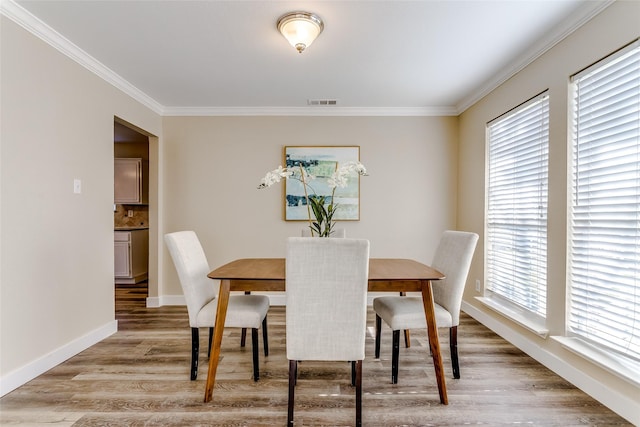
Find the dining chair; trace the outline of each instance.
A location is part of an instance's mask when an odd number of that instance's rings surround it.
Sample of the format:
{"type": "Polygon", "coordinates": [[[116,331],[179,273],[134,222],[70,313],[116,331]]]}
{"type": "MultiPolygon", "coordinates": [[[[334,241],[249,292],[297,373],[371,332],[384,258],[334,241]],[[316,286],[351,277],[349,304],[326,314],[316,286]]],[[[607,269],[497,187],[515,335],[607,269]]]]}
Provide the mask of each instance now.
{"type": "MultiPolygon", "coordinates": [[[[459,324],[461,302],[468,273],[478,239],[478,235],[474,233],[448,230],[443,233],[435,253],[431,266],[445,275],[444,279],[432,282],[436,324],[438,328],[449,327],[449,342],[453,375],[455,379],[460,378],[457,344],[457,328],[459,324]]],[[[399,353],[399,342],[400,330],[406,330],[419,328],[426,329],[426,321],[422,297],[406,296],[381,296],[373,299],[373,309],[376,314],[375,358],[380,358],[380,344],[382,320],[392,329],[392,383],[396,385],[398,377],[399,353]]]]}
{"type": "MultiPolygon", "coordinates": [[[[199,353],[199,329],[203,327],[209,327],[208,356],[210,353],[217,308],[217,299],[220,283],[206,277],[210,270],[204,251],[194,231],[181,231],[165,234],[165,241],[177,271],[187,305],[189,321],[192,333],[192,352],[190,378],[194,381],[197,377],[199,353]]],[[[269,298],[264,295],[231,295],[229,299],[225,327],[252,328],[253,381],[259,381],[258,330],[262,324],[264,356],[268,356],[267,317],[269,306],[269,298]]]]}
{"type": "MultiPolygon", "coordinates": [[[[346,230],[343,228],[336,228],[330,236],[332,238],[345,238],[346,236],[346,230]]],[[[304,237],[314,237],[312,236],[311,235],[311,230],[307,227],[308,228],[303,228],[301,231],[301,236],[304,237]]],[[[318,237],[316,233],[315,237],[318,237]]]]}
{"type": "Polygon", "coordinates": [[[366,327],[369,248],[369,241],[364,239],[339,239],[292,237],[287,239],[286,256],[286,348],[289,371],[288,425],[293,426],[295,388],[298,376],[298,361],[351,361],[352,383],[355,387],[356,407],[356,426],[362,426],[362,362],[364,358],[366,327]]]}

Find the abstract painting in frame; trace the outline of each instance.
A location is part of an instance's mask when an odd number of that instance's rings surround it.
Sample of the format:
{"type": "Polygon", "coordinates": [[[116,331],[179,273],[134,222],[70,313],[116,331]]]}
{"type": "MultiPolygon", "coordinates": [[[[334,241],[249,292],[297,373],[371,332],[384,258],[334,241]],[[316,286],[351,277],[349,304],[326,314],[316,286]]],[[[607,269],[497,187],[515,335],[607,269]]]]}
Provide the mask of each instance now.
{"type": "MultiPolygon", "coordinates": [[[[284,159],[286,168],[297,168],[301,166],[311,175],[316,177],[308,183],[307,188],[309,195],[325,196],[328,204],[330,202],[332,190],[328,183],[328,179],[341,164],[348,161],[359,161],[359,146],[284,146],[284,159]]],[[[335,193],[335,203],[339,205],[333,220],[359,220],[360,213],[359,204],[360,175],[354,174],[349,177],[346,187],[337,187],[335,193]]],[[[298,180],[288,178],[285,182],[285,203],[284,216],[286,221],[307,221],[309,217],[303,184],[298,180]]]]}

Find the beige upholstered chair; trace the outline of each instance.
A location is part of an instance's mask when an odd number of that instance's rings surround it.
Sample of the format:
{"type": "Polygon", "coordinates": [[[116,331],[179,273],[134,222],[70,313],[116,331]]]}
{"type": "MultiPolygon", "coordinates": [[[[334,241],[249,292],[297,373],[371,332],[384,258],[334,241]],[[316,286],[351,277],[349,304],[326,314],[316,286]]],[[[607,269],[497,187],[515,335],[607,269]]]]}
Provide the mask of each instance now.
{"type": "MultiPolygon", "coordinates": [[[[431,266],[444,274],[446,279],[432,282],[436,321],[437,327],[448,327],[450,331],[450,343],[451,359],[454,378],[460,378],[457,345],[457,328],[459,324],[461,301],[468,273],[479,235],[474,233],[455,231],[445,231],[436,250],[431,266]]],[[[426,323],[422,297],[400,296],[382,296],[373,299],[373,308],[376,314],[376,326],[375,357],[380,358],[380,348],[381,319],[393,330],[392,346],[392,383],[397,383],[399,354],[399,331],[417,328],[426,328],[426,323]]]]}
{"type": "Polygon", "coordinates": [[[362,362],[364,356],[366,328],[369,242],[363,239],[340,239],[292,237],[287,240],[286,257],[286,345],[289,370],[288,426],[293,426],[295,385],[297,381],[298,361],[352,361],[352,383],[356,388],[356,425],[360,426],[362,422],[362,362]]]}
{"type": "MultiPolygon", "coordinates": [[[[345,238],[346,236],[346,230],[343,228],[336,228],[330,236],[330,237],[335,238],[345,238]]],[[[301,234],[302,237],[312,237],[311,235],[311,231],[308,227],[302,229],[301,234]]],[[[314,236],[317,237],[317,234],[314,236]]]]}
{"type": "MultiPolygon", "coordinates": [[[[179,277],[187,305],[190,326],[192,331],[191,381],[197,378],[199,347],[199,327],[209,327],[209,355],[210,352],[217,307],[217,296],[219,289],[219,282],[209,279],[207,275],[210,270],[204,251],[194,231],[181,231],[165,235],[165,241],[172,258],[179,277]]],[[[256,382],[259,378],[258,343],[258,329],[262,323],[264,355],[268,356],[267,323],[267,312],[269,308],[269,297],[262,295],[231,295],[229,301],[225,324],[226,327],[252,328],[253,376],[256,382]]]]}

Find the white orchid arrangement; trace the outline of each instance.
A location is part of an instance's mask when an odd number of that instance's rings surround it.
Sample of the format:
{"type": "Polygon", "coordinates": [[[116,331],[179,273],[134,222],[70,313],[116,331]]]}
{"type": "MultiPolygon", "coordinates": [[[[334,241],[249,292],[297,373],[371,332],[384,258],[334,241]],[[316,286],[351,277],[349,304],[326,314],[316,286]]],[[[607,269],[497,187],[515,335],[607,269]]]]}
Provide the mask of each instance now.
{"type": "Polygon", "coordinates": [[[284,179],[295,179],[300,181],[303,185],[307,207],[309,221],[312,237],[316,234],[321,237],[329,237],[333,232],[334,223],[333,217],[339,205],[334,203],[334,199],[336,188],[342,188],[347,186],[349,176],[355,174],[366,177],[367,173],[365,166],[361,163],[357,161],[347,161],[340,167],[338,163],[335,170],[328,180],[328,184],[332,191],[330,202],[325,208],[327,196],[318,196],[309,183],[317,177],[310,174],[301,164],[296,167],[284,168],[281,165],[276,169],[267,173],[262,179],[258,189],[268,188],[274,184],[280,182],[284,179]],[[311,209],[313,210],[315,221],[312,221],[311,214],[311,209]],[[308,190],[309,189],[313,192],[310,196],[308,190]]]}

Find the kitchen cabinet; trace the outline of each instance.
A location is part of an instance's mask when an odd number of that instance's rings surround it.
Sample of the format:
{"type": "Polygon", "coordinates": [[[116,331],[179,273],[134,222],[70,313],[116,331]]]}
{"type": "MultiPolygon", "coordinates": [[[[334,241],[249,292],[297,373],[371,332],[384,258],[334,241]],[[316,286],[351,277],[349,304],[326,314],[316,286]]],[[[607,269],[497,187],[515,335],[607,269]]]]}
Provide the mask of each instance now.
{"type": "Polygon", "coordinates": [[[114,203],[119,204],[129,204],[131,205],[148,203],[148,192],[146,183],[148,178],[145,175],[147,163],[140,158],[114,158],[114,203]]]}
{"type": "Polygon", "coordinates": [[[117,231],[114,232],[114,275],[116,284],[135,284],[148,279],[148,229],[135,229],[137,230],[117,231]]]}

